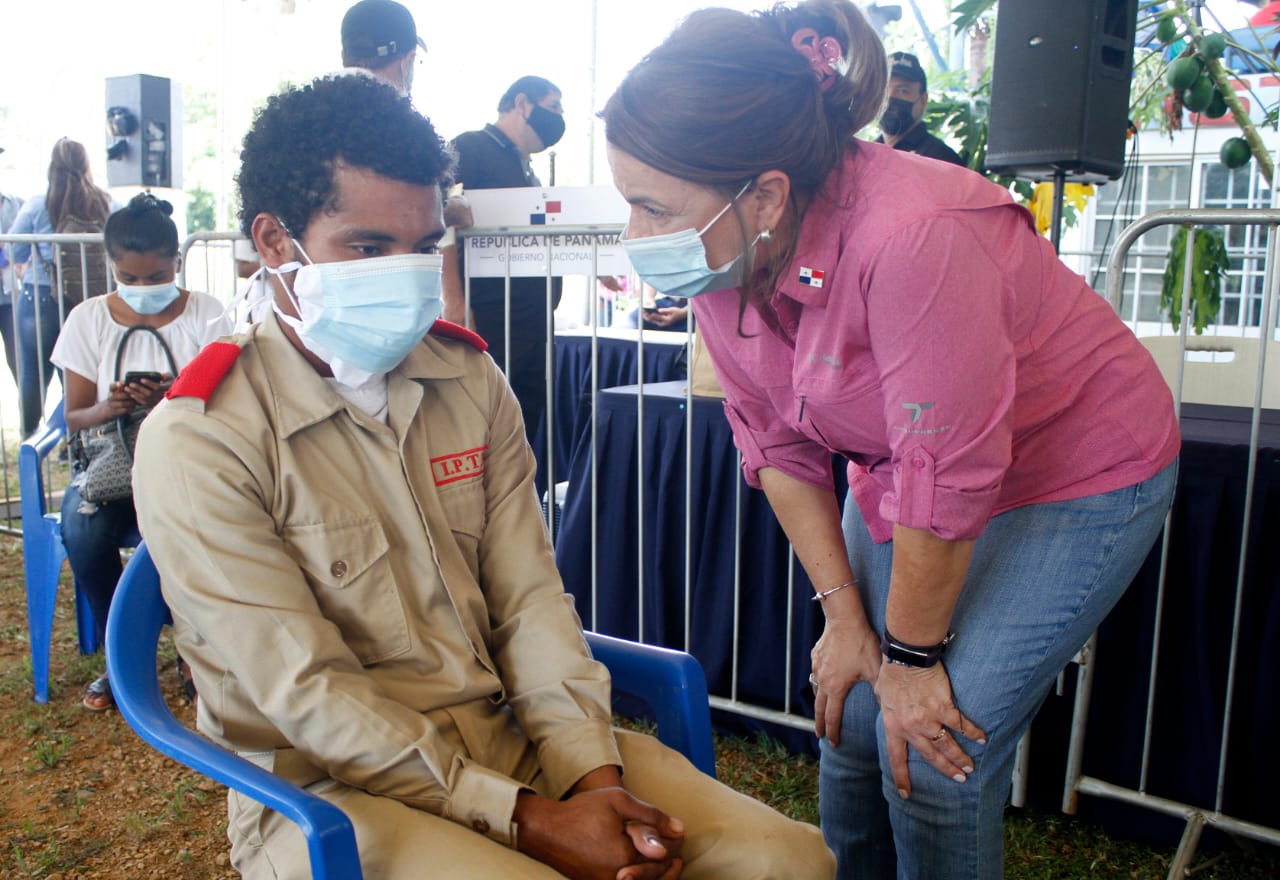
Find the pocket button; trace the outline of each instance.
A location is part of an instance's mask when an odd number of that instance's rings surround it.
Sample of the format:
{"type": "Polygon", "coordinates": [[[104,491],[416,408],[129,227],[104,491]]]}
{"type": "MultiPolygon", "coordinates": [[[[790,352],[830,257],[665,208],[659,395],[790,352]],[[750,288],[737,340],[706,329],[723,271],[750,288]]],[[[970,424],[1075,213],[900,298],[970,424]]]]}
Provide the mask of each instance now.
{"type": "Polygon", "coordinates": [[[331,575],[336,578],[342,578],[348,573],[348,564],[343,560],[338,560],[332,563],[330,570],[331,575]]]}

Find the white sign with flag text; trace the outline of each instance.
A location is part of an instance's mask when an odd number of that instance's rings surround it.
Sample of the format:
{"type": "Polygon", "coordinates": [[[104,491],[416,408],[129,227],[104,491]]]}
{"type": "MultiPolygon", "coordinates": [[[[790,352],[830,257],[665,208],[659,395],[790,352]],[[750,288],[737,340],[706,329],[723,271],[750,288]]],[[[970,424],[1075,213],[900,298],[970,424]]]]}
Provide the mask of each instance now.
{"type": "Polygon", "coordinates": [[[627,221],[629,207],[613,187],[604,186],[581,187],[535,187],[465,191],[473,216],[473,228],[487,232],[465,238],[467,269],[471,277],[505,277],[510,266],[510,277],[537,277],[546,275],[546,259],[550,253],[552,275],[626,275],[631,267],[618,240],[618,228],[627,221]],[[598,233],[577,229],[570,234],[556,232],[554,227],[608,226],[598,233]]]}

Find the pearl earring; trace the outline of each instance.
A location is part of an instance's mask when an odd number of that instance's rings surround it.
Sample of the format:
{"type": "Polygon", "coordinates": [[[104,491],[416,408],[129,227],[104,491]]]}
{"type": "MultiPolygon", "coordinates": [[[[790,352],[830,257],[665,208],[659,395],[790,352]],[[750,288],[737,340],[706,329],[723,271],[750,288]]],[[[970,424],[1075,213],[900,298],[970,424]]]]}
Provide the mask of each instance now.
{"type": "Polygon", "coordinates": [[[763,242],[768,242],[772,240],[772,232],[767,229],[763,229],[759,234],[759,240],[763,242]]]}

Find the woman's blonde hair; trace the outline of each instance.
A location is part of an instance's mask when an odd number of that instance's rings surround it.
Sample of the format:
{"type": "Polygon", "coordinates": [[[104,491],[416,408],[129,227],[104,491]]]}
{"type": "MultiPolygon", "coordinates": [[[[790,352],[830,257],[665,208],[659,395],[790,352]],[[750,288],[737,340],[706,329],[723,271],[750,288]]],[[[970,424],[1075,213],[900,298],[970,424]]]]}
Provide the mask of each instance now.
{"type": "Polygon", "coordinates": [[[81,143],[64,137],[57,142],[53,149],[48,174],[48,189],[46,195],[46,206],[52,226],[56,230],[64,217],[75,217],[92,222],[104,223],[111,212],[110,198],[107,193],[93,184],[86,149],[81,143]]]}

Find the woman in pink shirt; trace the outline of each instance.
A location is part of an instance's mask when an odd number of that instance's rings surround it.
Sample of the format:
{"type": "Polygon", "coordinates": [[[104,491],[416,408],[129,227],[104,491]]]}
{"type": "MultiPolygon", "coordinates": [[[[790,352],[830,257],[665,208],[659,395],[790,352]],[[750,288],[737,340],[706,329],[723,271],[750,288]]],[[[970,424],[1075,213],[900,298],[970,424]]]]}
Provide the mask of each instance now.
{"type": "Polygon", "coordinates": [[[693,13],[629,74],[603,110],[615,183],[632,208],[623,240],[637,274],[663,294],[687,297],[717,369],[748,482],[763,488],[818,592],[827,627],[812,653],[817,728],[822,750],[821,822],[845,878],[989,878],[1002,874],[1002,816],[1015,748],[1055,677],[1122,594],[1154,543],[1174,491],[1179,434],[1170,394],[1150,357],[1102,299],[1062,264],[1009,193],[964,169],[852,139],[883,104],[887,71],[883,48],[856,8],[845,0],[810,0],[752,16],[718,8],[693,13]],[[842,520],[829,471],[832,451],[848,458],[850,490],[842,520]]]}

